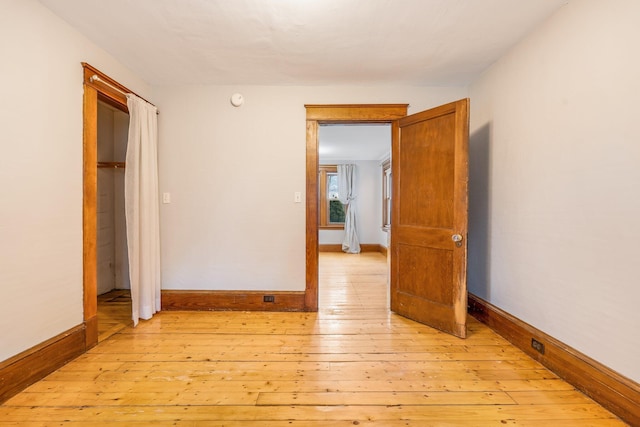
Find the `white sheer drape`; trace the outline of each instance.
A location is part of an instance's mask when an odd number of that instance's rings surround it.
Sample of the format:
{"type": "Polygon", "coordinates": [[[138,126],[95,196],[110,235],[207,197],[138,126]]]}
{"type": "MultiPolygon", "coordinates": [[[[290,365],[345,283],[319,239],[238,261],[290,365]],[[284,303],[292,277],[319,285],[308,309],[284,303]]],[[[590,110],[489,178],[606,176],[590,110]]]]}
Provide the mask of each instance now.
{"type": "Polygon", "coordinates": [[[125,184],[125,210],[132,304],[132,318],[135,326],[140,318],[149,320],[160,308],[161,271],[160,266],[159,206],[158,193],[157,140],[157,108],[132,94],[127,94],[127,101],[130,117],[128,143],[126,155],[125,184]]]}
{"type": "Polygon", "coordinates": [[[342,251],[349,253],[360,253],[360,246],[357,234],[356,219],[356,207],[355,203],[356,195],[356,164],[342,164],[337,166],[338,186],[338,191],[340,202],[346,205],[345,234],[342,245],[342,251]]]}

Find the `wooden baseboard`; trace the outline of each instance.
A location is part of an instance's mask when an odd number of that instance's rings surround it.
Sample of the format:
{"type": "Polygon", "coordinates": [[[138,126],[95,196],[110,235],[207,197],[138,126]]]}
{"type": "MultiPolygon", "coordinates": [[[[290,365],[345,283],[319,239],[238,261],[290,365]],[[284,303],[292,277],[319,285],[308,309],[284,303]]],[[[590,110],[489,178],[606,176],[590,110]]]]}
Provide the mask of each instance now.
{"type": "Polygon", "coordinates": [[[30,385],[38,381],[78,356],[85,352],[85,325],[79,325],[42,343],[20,353],[0,363],[0,404],[4,402],[30,385]]]}
{"type": "MultiPolygon", "coordinates": [[[[379,244],[361,244],[361,252],[379,252],[386,256],[387,248],[379,244]]],[[[319,244],[318,248],[320,252],[342,252],[342,244],[319,244]]]]}
{"type": "Polygon", "coordinates": [[[305,311],[305,292],[267,291],[201,291],[161,290],[162,310],[230,311],[305,311]],[[265,302],[265,297],[273,297],[273,302],[265,302]]]}
{"type": "Polygon", "coordinates": [[[342,245],[340,244],[319,244],[318,247],[319,252],[342,252],[342,245]]]}
{"type": "Polygon", "coordinates": [[[388,253],[388,248],[384,246],[380,245],[378,245],[379,247],[379,252],[385,257],[387,257],[388,253]]]}
{"type": "Polygon", "coordinates": [[[98,319],[97,314],[89,319],[85,320],[85,350],[89,350],[98,344],[99,333],[98,332],[98,319]]]}
{"type": "Polygon", "coordinates": [[[477,319],[488,326],[523,351],[629,424],[640,426],[640,385],[556,339],[474,295],[469,294],[468,299],[469,313],[477,319]],[[532,348],[532,339],[536,340],[544,345],[544,355],[532,348]]]}

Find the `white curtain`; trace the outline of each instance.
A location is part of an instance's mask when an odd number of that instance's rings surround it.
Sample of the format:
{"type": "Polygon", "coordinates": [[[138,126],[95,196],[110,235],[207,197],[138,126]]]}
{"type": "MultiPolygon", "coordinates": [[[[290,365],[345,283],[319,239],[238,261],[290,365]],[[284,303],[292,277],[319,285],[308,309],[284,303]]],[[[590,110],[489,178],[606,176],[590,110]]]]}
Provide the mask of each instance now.
{"type": "Polygon", "coordinates": [[[132,319],[135,326],[140,318],[149,319],[160,310],[160,291],[161,287],[158,182],[157,151],[157,108],[132,94],[127,94],[127,102],[130,118],[125,175],[125,210],[132,304],[132,319]]]}
{"type": "Polygon", "coordinates": [[[356,208],[355,204],[356,194],[356,164],[342,164],[337,166],[338,186],[338,191],[340,202],[346,205],[345,234],[342,245],[342,251],[349,253],[360,253],[360,246],[357,234],[356,219],[356,208]]]}

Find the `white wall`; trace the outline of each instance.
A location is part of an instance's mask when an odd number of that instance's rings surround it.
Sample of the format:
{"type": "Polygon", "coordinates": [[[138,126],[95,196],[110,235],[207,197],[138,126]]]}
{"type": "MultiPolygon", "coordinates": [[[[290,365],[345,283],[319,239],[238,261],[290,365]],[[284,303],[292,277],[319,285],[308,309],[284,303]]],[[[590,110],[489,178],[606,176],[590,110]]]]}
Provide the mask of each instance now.
{"type": "MultiPolygon", "coordinates": [[[[356,163],[357,178],[356,221],[359,240],[361,244],[382,244],[380,235],[381,231],[382,217],[382,182],[380,162],[376,161],[334,161],[326,164],[337,164],[356,163]]],[[[344,230],[319,230],[319,244],[341,244],[344,238],[344,230]]],[[[386,239],[383,244],[386,246],[386,239]]]]}
{"type": "MultiPolygon", "coordinates": [[[[98,295],[116,289],[130,289],[128,265],[124,196],[124,168],[98,168],[97,221],[97,289],[98,295]]],[[[126,151],[128,136],[129,115],[106,104],[98,102],[98,143],[97,156],[99,162],[124,162],[126,158],[126,151]]]]}
{"type": "MultiPolygon", "coordinates": [[[[115,224],[115,211],[114,204],[115,194],[114,177],[122,171],[109,168],[98,168],[97,173],[97,258],[96,266],[97,275],[97,294],[99,295],[115,289],[115,263],[116,259],[115,240],[116,233],[115,224]]],[[[97,139],[97,162],[114,162],[114,113],[112,108],[98,102],[97,114],[98,118],[97,139]]]]}
{"type": "Polygon", "coordinates": [[[640,311],[637,307],[640,294],[637,266],[640,255],[640,191],[640,132],[637,101],[640,96],[640,58],[638,54],[640,2],[633,0],[582,0],[569,3],[471,85],[471,142],[469,287],[470,291],[636,381],[640,381],[640,311]]]}
{"type": "Polygon", "coordinates": [[[2,287],[0,302],[0,361],[82,323],[82,72],[81,61],[88,62],[144,96],[149,96],[149,87],[121,65],[34,0],[3,0],[0,4],[0,77],[4,83],[0,87],[0,144],[4,160],[0,169],[0,243],[0,283],[2,287]]]}
{"type": "Polygon", "coordinates": [[[271,290],[305,290],[305,203],[293,203],[294,191],[305,192],[305,104],[350,103],[410,103],[413,112],[468,96],[465,88],[357,87],[182,86],[154,88],[154,97],[161,111],[159,121],[160,191],[171,193],[172,203],[161,206],[161,224],[163,289],[271,290]],[[229,98],[235,92],[243,93],[246,103],[238,109],[230,105],[229,98]]]}
{"type": "MultiPolygon", "coordinates": [[[[115,171],[114,182],[115,205],[114,203],[115,217],[115,289],[130,289],[130,282],[126,229],[124,187],[124,170],[120,169],[115,171]]],[[[124,162],[126,159],[126,151],[128,143],[129,115],[119,110],[114,110],[114,161],[120,161],[124,162]]]]}

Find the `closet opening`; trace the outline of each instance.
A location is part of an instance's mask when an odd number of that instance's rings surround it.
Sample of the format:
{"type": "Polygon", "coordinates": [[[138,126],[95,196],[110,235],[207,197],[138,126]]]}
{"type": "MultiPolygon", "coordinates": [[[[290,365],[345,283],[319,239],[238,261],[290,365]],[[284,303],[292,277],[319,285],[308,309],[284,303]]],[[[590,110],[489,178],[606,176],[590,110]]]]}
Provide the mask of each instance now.
{"type": "MultiPolygon", "coordinates": [[[[107,331],[99,330],[98,313],[98,294],[111,289],[122,290],[125,294],[128,282],[122,279],[130,269],[120,260],[129,256],[121,249],[125,246],[124,227],[119,223],[125,219],[120,214],[124,209],[124,201],[119,195],[125,193],[115,189],[124,187],[125,154],[127,150],[129,114],[127,94],[132,94],[139,98],[135,93],[89,64],[83,62],[83,147],[83,312],[85,342],[85,351],[98,344],[100,334],[107,331]],[[111,234],[98,228],[98,222],[113,228],[113,259],[105,255],[104,261],[99,251],[110,254],[112,250],[98,247],[103,244],[98,234],[111,234]],[[113,213],[113,221],[98,215],[98,203],[101,209],[113,213]],[[109,206],[111,188],[113,188],[113,211],[109,206]],[[100,275],[105,274],[108,278],[98,278],[100,268],[100,275]],[[126,140],[127,143],[114,140],[115,138],[126,140]],[[100,142],[105,135],[106,145],[100,142]],[[103,197],[99,196],[99,184],[103,197]],[[123,122],[127,123],[126,132],[123,122]],[[126,133],[127,139],[121,138],[126,133]]],[[[126,326],[133,317],[132,302],[124,303],[122,295],[111,297],[112,303],[118,302],[129,310],[126,326]]],[[[110,314],[108,309],[102,321],[103,327],[110,314]]]]}
{"type": "MultiPolygon", "coordinates": [[[[106,310],[99,324],[98,303],[98,294],[106,295],[108,289],[126,288],[128,281],[122,279],[129,268],[120,260],[128,254],[122,251],[126,241],[124,230],[123,199],[119,198],[123,191],[126,146],[128,138],[128,124],[129,120],[126,94],[133,92],[91,65],[83,61],[83,148],[83,313],[85,340],[85,350],[90,349],[98,343],[100,334],[104,337],[110,328],[108,319],[114,317],[109,312],[114,310],[106,310]],[[104,243],[103,236],[107,233],[104,227],[113,229],[108,233],[113,243],[104,243]],[[97,214],[99,210],[111,212],[111,217],[97,214]],[[113,246],[113,251],[106,248],[113,246]]],[[[117,302],[131,314],[131,303],[122,301],[123,297],[113,296],[111,303],[117,302]]],[[[129,313],[127,322],[132,318],[129,313]]]]}
{"type": "Polygon", "coordinates": [[[128,113],[108,103],[99,96],[97,107],[97,187],[96,210],[97,231],[96,240],[96,274],[98,333],[98,343],[131,324],[131,302],[124,201],[124,175],[129,123],[128,113]]]}

